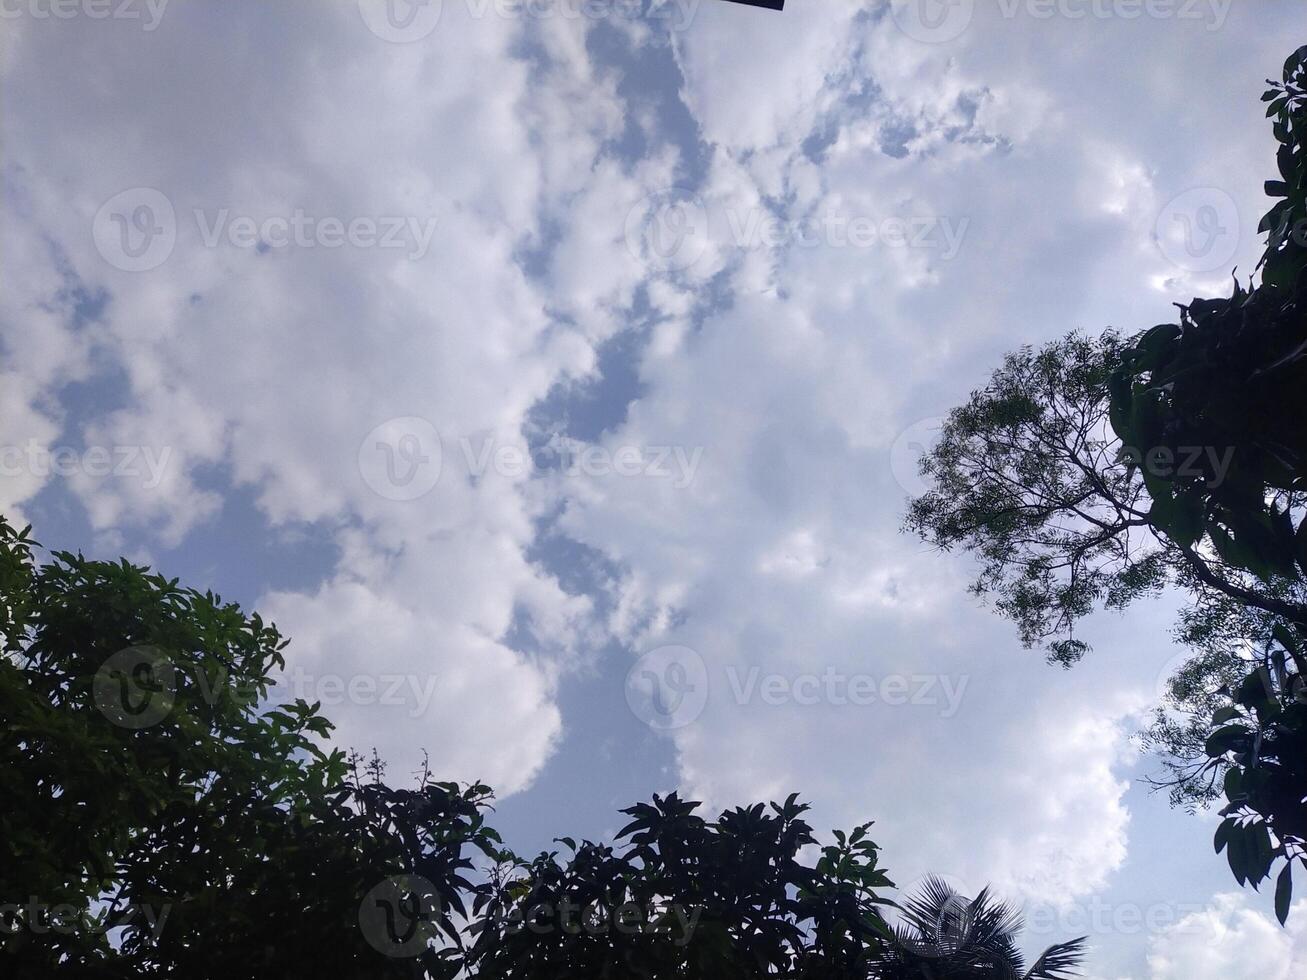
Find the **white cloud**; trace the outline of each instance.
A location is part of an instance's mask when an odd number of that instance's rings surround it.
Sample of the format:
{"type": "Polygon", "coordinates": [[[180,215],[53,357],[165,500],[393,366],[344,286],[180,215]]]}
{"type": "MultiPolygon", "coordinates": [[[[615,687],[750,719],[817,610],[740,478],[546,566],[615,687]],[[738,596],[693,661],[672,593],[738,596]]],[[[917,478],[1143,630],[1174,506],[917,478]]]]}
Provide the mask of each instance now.
{"type": "MultiPolygon", "coordinates": [[[[271,525],[321,522],[341,556],[317,589],[271,592],[260,605],[291,635],[290,676],[315,678],[346,744],[382,747],[398,777],[428,748],[439,773],[521,791],[542,768],[567,726],[554,703],[560,678],[610,633],[636,648],[682,642],[703,654],[713,687],[702,716],[674,734],[683,784],[719,805],[804,791],[826,827],[874,819],[900,879],[932,870],[1058,904],[1129,872],[1130,717],[1155,689],[1168,608],[1135,612],[1130,631],[1100,624],[1095,661],[1066,676],[1017,651],[1011,629],[965,598],[965,568],[897,534],[906,491],[890,460],[896,437],[961,400],[1006,349],[1078,328],[1143,327],[1171,314],[1170,302],[1221,277],[1174,266],[1152,240],[1162,207],[1195,185],[1224,188],[1244,220],[1235,260],[1250,270],[1269,144],[1256,97],[1281,60],[1286,12],[1237,7],[1219,32],[1177,23],[1000,19],[986,6],[953,44],[921,45],[902,34],[880,4],[793,2],[783,16],[707,1],[675,42],[685,101],[704,141],[702,257],[685,268],[651,269],[629,245],[631,214],[697,169],[646,105],[634,123],[650,144],[637,162],[602,154],[627,126],[616,73],[595,66],[584,22],[470,17],[468,5],[449,3],[429,38],[391,45],[370,33],[353,3],[172,5],[156,32],[100,21],[6,21],[6,148],[0,442],[131,444],[172,452],[157,485],[78,475],[69,482],[99,532],[175,544],[218,513],[225,485],[250,488],[271,525]],[[471,472],[465,446],[524,450],[527,413],[558,383],[593,377],[599,345],[628,325],[643,289],[656,320],[638,372],[644,392],[604,445],[703,450],[693,481],[471,472]],[[421,248],[207,246],[213,222],[288,218],[301,210],[315,220],[402,217],[436,232],[421,248]],[[176,212],[176,243],[157,270],[125,273],[99,253],[91,224],[108,199],[142,186],[164,192],[176,212]],[[623,577],[607,622],[529,559],[541,518],[565,503],[561,528],[620,564],[623,577]],[[399,418],[429,421],[442,440],[392,445],[400,465],[441,466],[440,477],[415,501],[357,462],[376,426],[399,418]],[[69,380],[122,375],[121,398],[69,429],[59,394],[69,380]],[[799,704],[793,694],[828,673],[873,681],[876,704],[799,704]],[[791,234],[831,217],[870,221],[875,244],[799,246],[791,234]],[[932,703],[892,704],[898,679],[933,679],[932,703]],[[109,297],[99,322],[78,326],[75,286],[109,297]],[[734,694],[753,672],[778,679],[790,700],[734,694]],[[738,228],[769,217],[782,221],[782,242],[738,241],[738,228]],[[926,243],[897,244],[884,222],[901,219],[932,231],[926,243]],[[531,652],[510,649],[507,637],[526,623],[531,652]]],[[[1153,949],[1155,980],[1201,973],[1184,936],[1167,933],[1153,949]]],[[[0,507],[12,515],[47,483],[31,472],[0,482],[0,507]]],[[[1255,912],[1222,919],[1229,944],[1268,939],[1255,912]]]]}
{"type": "Polygon", "coordinates": [[[78,314],[79,298],[66,271],[58,244],[44,238],[32,215],[50,202],[36,197],[48,189],[32,191],[21,168],[10,165],[1,176],[4,218],[0,223],[0,253],[3,257],[4,288],[0,290],[0,457],[0,512],[22,526],[22,504],[32,498],[51,478],[50,452],[60,448],[61,413],[51,396],[60,386],[87,376],[90,329],[78,330],[78,314]]]}
{"type": "MultiPolygon", "coordinates": [[[[628,186],[591,192],[586,171],[622,122],[611,79],[600,78],[584,56],[585,22],[476,18],[468,5],[447,4],[435,32],[418,43],[389,44],[369,31],[355,4],[236,4],[218,16],[195,5],[171,7],[154,33],[90,18],[16,22],[5,65],[5,86],[25,93],[6,102],[7,176],[22,199],[21,222],[6,222],[6,251],[25,263],[5,270],[24,286],[6,297],[3,325],[21,359],[5,362],[23,381],[5,387],[5,429],[47,441],[144,447],[169,458],[156,482],[77,473],[68,482],[110,546],[128,533],[174,547],[221,511],[221,484],[248,485],[271,523],[322,522],[342,549],[341,565],[317,592],[269,595],[265,603],[293,639],[289,666],[440,678],[430,711],[372,714],[341,704],[342,740],[387,746],[394,769],[409,771],[426,745],[438,771],[494,780],[503,793],[522,789],[549,756],[560,730],[553,667],[584,628],[589,601],[568,596],[526,557],[541,507],[514,477],[471,480],[461,443],[523,446],[526,413],[558,379],[591,370],[594,346],[621,326],[615,316],[572,324],[550,312],[551,295],[525,275],[516,256],[546,239],[546,220],[567,226],[628,186]],[[357,462],[366,436],[387,419],[429,419],[446,448],[440,480],[416,501],[368,485],[357,462]],[[105,405],[79,430],[59,432],[60,418],[44,406],[62,380],[84,366],[91,343],[94,370],[125,375],[122,405],[105,405]],[[129,272],[119,232],[133,248],[145,240],[130,193],[117,224],[91,231],[102,204],[133,188],[157,189],[174,212],[154,268],[129,272]],[[69,332],[65,279],[108,294],[101,322],[84,338],[69,332]],[[399,249],[366,237],[339,246],[340,228],[359,221],[398,229],[399,249]],[[535,658],[509,651],[504,638],[524,616],[540,642],[535,658]],[[86,65],[93,75],[45,70],[55,63],[86,65]],[[57,276],[47,243],[54,243],[68,272],[57,276]],[[528,27],[540,58],[524,56],[528,27]]],[[[629,259],[609,272],[587,259],[594,298],[628,302],[634,279],[629,259]]],[[[43,484],[6,480],[4,505],[12,511],[43,484]]]]}
{"type": "Polygon", "coordinates": [[[708,662],[711,695],[704,715],[675,735],[687,790],[717,806],[800,791],[817,803],[822,821],[841,826],[873,818],[898,870],[920,874],[930,868],[1054,902],[1098,888],[1123,861],[1129,816],[1122,801],[1126,728],[1121,719],[1137,706],[1124,680],[1097,688],[1093,702],[1017,650],[1008,627],[964,603],[965,584],[949,564],[896,534],[903,494],[888,477],[893,410],[873,389],[860,396],[858,382],[879,372],[838,330],[820,331],[791,304],[745,299],[645,377],[651,388],[612,442],[706,446],[698,479],[682,492],[662,484],[601,481],[575,497],[564,524],[569,531],[636,570],[626,585],[626,608],[642,609],[628,638],[638,650],[672,642],[692,647],[708,662]],[[758,688],[742,702],[738,693],[753,671],[793,682],[805,675],[907,679],[912,691],[930,685],[919,705],[768,703],[758,688]]]}
{"type": "MultiPolygon", "coordinates": [[[[1010,628],[967,606],[960,567],[897,535],[905,492],[894,480],[887,459],[896,434],[960,401],[1005,349],[1077,328],[1143,328],[1165,315],[1177,289],[1196,282],[1157,249],[1150,236],[1167,196],[1197,179],[1225,186],[1249,214],[1257,207],[1266,134],[1255,92],[1240,102],[1205,77],[1182,105],[1163,79],[1191,73],[1192,43],[1221,53],[1225,71],[1257,83],[1272,69],[1252,19],[1231,17],[1221,38],[1184,34],[1188,26],[979,21],[956,45],[926,46],[907,40],[890,21],[842,5],[803,5],[774,32],[761,25],[739,44],[740,19],[723,9],[705,18],[677,49],[686,73],[686,99],[712,146],[705,198],[710,211],[769,200],[791,218],[951,219],[966,235],[956,255],[880,241],[873,247],[751,247],[735,257],[732,305],[659,349],[642,366],[647,391],[610,441],[706,447],[698,479],[687,491],[609,481],[574,493],[564,526],[630,569],[616,625],[639,650],[667,643],[689,645],[706,659],[712,693],[703,716],[674,732],[683,777],[691,791],[721,805],[801,789],[835,825],[877,817],[882,838],[909,872],[934,868],[1046,902],[1068,901],[1102,887],[1128,857],[1131,716],[1154,690],[1149,662],[1165,659],[1164,609],[1142,621],[1159,632],[1112,633],[1111,670],[1091,667],[1064,679],[1015,654],[1010,628]],[[727,672],[754,668],[792,681],[798,672],[970,675],[963,709],[954,717],[906,708],[861,711],[849,706],[739,703],[727,672]],[[1159,115],[1211,102],[1227,127],[1195,128],[1181,145],[1159,115]],[[1067,50],[1078,65],[1116,65],[1088,100],[1083,75],[1065,70],[1067,50]],[[797,147],[811,135],[825,147],[818,167],[797,147]],[[1146,83],[1157,104],[1131,89],[1146,83]]],[[[1246,233],[1237,251],[1247,269],[1256,239],[1246,233]]]]}
{"type": "Polygon", "coordinates": [[[1153,939],[1147,959],[1149,980],[1223,980],[1230,977],[1256,977],[1262,980],[1294,980],[1307,973],[1307,902],[1296,902],[1285,929],[1265,913],[1252,908],[1248,896],[1237,893],[1216,895],[1211,909],[1188,916],[1153,939]]]}
{"type": "Polygon", "coordinates": [[[439,779],[487,782],[504,796],[526,787],[550,753],[562,729],[549,676],[503,645],[418,608],[387,598],[361,583],[337,580],[314,595],[274,594],[264,604],[267,616],[294,628],[295,643],[279,695],[322,702],[324,712],[337,726],[334,741],[367,754],[374,746],[390,766],[390,777],[402,786],[422,750],[429,751],[439,779]]]}

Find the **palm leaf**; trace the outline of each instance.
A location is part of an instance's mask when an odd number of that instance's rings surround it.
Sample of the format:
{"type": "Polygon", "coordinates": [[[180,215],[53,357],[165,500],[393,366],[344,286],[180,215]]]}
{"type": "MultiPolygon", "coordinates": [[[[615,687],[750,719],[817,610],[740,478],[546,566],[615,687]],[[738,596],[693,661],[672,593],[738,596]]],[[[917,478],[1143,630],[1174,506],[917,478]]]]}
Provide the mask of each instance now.
{"type": "Polygon", "coordinates": [[[1040,956],[1027,975],[1027,980],[1067,980],[1075,975],[1083,960],[1085,948],[1085,937],[1051,946],[1040,956]]]}

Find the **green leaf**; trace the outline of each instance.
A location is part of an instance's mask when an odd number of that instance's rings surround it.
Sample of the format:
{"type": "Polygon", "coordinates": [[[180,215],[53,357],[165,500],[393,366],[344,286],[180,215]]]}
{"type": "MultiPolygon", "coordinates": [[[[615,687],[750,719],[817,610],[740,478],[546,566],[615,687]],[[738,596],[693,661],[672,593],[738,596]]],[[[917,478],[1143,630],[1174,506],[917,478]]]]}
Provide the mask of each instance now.
{"type": "Polygon", "coordinates": [[[1235,826],[1235,820],[1227,818],[1219,826],[1215,833],[1213,842],[1215,851],[1218,855],[1224,850],[1229,841],[1231,833],[1235,826]]]}
{"type": "Polygon", "coordinates": [[[1220,726],[1231,720],[1240,716],[1240,712],[1239,707],[1228,705],[1218,709],[1213,713],[1212,720],[1213,726],[1220,726]]]}
{"type": "Polygon", "coordinates": [[[1210,757],[1218,758],[1230,751],[1238,741],[1247,739],[1252,733],[1243,725],[1237,724],[1223,727],[1210,735],[1206,741],[1205,750],[1210,757]]]}
{"type": "Polygon", "coordinates": [[[1282,926],[1286,925],[1290,909],[1292,894],[1292,861],[1286,863],[1277,880],[1274,903],[1277,918],[1282,926]]]}
{"type": "Polygon", "coordinates": [[[1204,504],[1200,497],[1193,493],[1182,493],[1175,498],[1171,511],[1170,523],[1168,531],[1170,537],[1182,548],[1190,548],[1202,537],[1204,524],[1204,504]]]}
{"type": "Polygon", "coordinates": [[[1290,654],[1297,654],[1300,648],[1297,640],[1287,626],[1282,623],[1278,622],[1272,626],[1272,634],[1276,641],[1280,643],[1290,654]]]}
{"type": "Polygon", "coordinates": [[[1227,861],[1233,875],[1240,886],[1244,885],[1247,879],[1245,869],[1246,859],[1245,855],[1246,847],[1245,840],[1241,827],[1235,826],[1228,836],[1228,845],[1226,851],[1227,861]]]}
{"type": "Polygon", "coordinates": [[[1269,565],[1252,549],[1242,541],[1232,536],[1225,528],[1213,523],[1208,528],[1208,533],[1220,557],[1230,565],[1250,571],[1264,580],[1270,579],[1273,573],[1269,565]]]}
{"type": "Polygon", "coordinates": [[[1296,558],[1299,565],[1304,574],[1307,574],[1307,518],[1306,516],[1299,526],[1295,536],[1295,546],[1296,558]]]}
{"type": "Polygon", "coordinates": [[[1226,798],[1231,802],[1236,802],[1240,796],[1242,780],[1242,771],[1238,766],[1233,766],[1227,770],[1223,783],[1223,788],[1226,798]]]}

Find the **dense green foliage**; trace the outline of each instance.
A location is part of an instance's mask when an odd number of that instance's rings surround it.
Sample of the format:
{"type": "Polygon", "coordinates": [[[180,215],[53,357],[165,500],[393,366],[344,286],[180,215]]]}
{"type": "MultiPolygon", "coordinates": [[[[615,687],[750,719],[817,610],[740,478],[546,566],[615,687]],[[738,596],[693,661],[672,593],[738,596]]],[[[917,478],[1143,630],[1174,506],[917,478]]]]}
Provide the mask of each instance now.
{"type": "Polygon", "coordinates": [[[622,848],[565,840],[570,855],[564,863],[552,852],[515,869],[507,885],[488,897],[486,925],[471,955],[476,977],[542,979],[566,976],[717,977],[865,978],[881,955],[890,933],[880,911],[889,900],[877,892],[892,885],[878,866],[878,850],[864,826],[824,847],[814,864],[804,863],[799,851],[817,843],[802,815],[808,808],[791,797],[782,804],[734,809],[710,823],[697,814],[698,805],[673,795],[622,811],[633,819],[618,835],[622,848]]]}
{"type": "Polygon", "coordinates": [[[1115,609],[1172,585],[1188,592],[1193,601],[1178,633],[1198,654],[1176,677],[1148,740],[1167,754],[1175,802],[1194,805],[1226,797],[1217,841],[1239,883],[1261,884],[1279,861],[1276,902],[1282,922],[1289,912],[1293,861],[1307,859],[1307,393],[1307,47],[1287,59],[1282,80],[1267,92],[1282,179],[1266,184],[1276,204],[1261,222],[1267,239],[1260,286],[1235,283],[1229,298],[1195,300],[1180,307],[1179,323],[1159,325],[1126,342],[1112,331],[1095,340],[1075,334],[1038,350],[1027,348],[1010,355],[989,385],[950,415],[940,443],[922,462],[932,488],[912,503],[906,525],[944,549],[962,546],[982,562],[974,590],[995,597],[999,610],[1014,620],[1027,644],[1045,643],[1053,660],[1069,665],[1087,652],[1074,625],[1101,604],[1115,609]]]}
{"type": "Polygon", "coordinates": [[[413,975],[409,963],[380,958],[359,929],[360,898],[390,876],[420,874],[450,903],[457,901],[467,845],[491,848],[480,814],[489,791],[428,784],[415,791],[397,791],[353,779],[340,752],[323,753],[314,739],[331,726],[308,704],[261,706],[282,660],[283,640],[273,627],[235,607],[128,564],[93,562],[65,553],[37,567],[29,539],[0,519],[0,800],[0,945],[8,977],[47,976],[58,966],[67,975],[106,976],[360,976],[413,975]]]}

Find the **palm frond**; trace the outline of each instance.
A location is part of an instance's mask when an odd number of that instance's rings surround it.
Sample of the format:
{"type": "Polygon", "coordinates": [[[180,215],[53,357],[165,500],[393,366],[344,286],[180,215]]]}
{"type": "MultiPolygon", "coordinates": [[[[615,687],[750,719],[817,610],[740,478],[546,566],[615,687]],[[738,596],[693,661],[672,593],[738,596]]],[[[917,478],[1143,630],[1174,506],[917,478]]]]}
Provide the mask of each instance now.
{"type": "Polygon", "coordinates": [[[903,907],[905,921],[920,933],[920,938],[925,939],[945,931],[946,922],[955,916],[958,909],[970,904],[968,899],[960,895],[944,880],[934,875],[926,878],[917,894],[906,899],[903,907]]]}
{"type": "Polygon", "coordinates": [[[1072,980],[1083,961],[1085,945],[1083,938],[1049,946],[1027,972],[1015,939],[1025,925],[1019,908],[995,898],[987,887],[971,899],[961,895],[943,879],[933,876],[926,878],[916,893],[903,899],[900,922],[893,927],[894,942],[885,950],[878,977],[892,978],[926,976],[938,978],[983,976],[992,980],[1072,980]]]}
{"type": "Polygon", "coordinates": [[[1081,938],[1054,945],[1045,950],[1026,975],[1027,980],[1066,980],[1075,976],[1083,961],[1086,941],[1085,936],[1081,938]]]}

